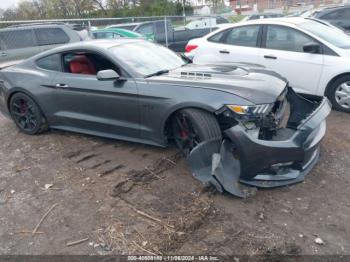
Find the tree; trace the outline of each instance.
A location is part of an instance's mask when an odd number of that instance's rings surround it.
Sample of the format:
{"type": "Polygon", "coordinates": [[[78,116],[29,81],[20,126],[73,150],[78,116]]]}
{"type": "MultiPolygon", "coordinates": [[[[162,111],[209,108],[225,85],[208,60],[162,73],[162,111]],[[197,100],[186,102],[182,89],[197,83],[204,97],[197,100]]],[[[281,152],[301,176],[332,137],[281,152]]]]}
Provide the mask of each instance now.
{"type": "MultiPolygon", "coordinates": [[[[3,19],[8,20],[26,20],[41,19],[78,18],[95,17],[108,16],[115,17],[138,16],[150,16],[173,15],[182,15],[182,0],[101,0],[24,0],[19,3],[17,8],[4,10],[3,19]]],[[[190,6],[186,6],[186,10],[191,10],[190,6]]],[[[221,0],[212,0],[215,1],[223,1],[221,0]]]]}

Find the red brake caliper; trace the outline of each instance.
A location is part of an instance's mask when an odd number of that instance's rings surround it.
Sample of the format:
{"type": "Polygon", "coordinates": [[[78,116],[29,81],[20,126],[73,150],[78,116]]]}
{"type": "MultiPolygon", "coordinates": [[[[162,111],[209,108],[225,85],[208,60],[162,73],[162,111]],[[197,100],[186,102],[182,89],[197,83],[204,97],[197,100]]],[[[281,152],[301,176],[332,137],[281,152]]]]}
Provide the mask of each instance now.
{"type": "Polygon", "coordinates": [[[27,110],[27,106],[25,102],[22,102],[20,108],[20,112],[22,113],[26,113],[27,110]]]}

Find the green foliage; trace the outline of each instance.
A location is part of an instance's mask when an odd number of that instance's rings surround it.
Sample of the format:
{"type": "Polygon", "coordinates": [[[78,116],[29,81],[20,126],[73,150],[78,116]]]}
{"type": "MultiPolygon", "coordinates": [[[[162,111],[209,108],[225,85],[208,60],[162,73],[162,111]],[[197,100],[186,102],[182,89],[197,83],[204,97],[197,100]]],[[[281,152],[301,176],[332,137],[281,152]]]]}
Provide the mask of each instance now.
{"type": "MultiPolygon", "coordinates": [[[[17,20],[21,19],[25,20],[40,19],[76,18],[112,17],[141,16],[182,15],[183,9],[181,0],[174,1],[170,0],[106,0],[108,1],[100,0],[28,0],[24,1],[21,1],[16,9],[9,9],[4,11],[3,16],[3,20],[17,20]]],[[[186,4],[186,14],[193,14],[193,10],[190,5],[186,4]]]]}
{"type": "Polygon", "coordinates": [[[238,15],[233,16],[229,17],[229,21],[232,23],[236,23],[241,21],[245,16],[243,15],[238,14],[238,15]]]}

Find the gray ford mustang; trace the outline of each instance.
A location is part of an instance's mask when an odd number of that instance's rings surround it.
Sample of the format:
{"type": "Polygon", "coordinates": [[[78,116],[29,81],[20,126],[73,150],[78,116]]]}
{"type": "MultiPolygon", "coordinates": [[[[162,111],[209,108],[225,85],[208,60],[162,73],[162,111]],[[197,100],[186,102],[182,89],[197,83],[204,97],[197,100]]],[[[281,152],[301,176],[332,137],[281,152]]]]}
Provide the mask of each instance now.
{"type": "Polygon", "coordinates": [[[205,183],[211,183],[220,191],[226,191],[243,198],[252,193],[252,187],[275,187],[300,182],[318,160],[320,143],[326,131],[325,119],[331,110],[327,98],[296,94],[280,76],[257,65],[237,64],[195,65],[164,47],[143,40],[121,39],[116,41],[101,40],[71,44],[42,53],[16,65],[4,68],[0,72],[0,110],[14,121],[20,130],[27,134],[38,134],[52,128],[166,147],[169,141],[173,141],[184,154],[195,177],[205,183]]]}

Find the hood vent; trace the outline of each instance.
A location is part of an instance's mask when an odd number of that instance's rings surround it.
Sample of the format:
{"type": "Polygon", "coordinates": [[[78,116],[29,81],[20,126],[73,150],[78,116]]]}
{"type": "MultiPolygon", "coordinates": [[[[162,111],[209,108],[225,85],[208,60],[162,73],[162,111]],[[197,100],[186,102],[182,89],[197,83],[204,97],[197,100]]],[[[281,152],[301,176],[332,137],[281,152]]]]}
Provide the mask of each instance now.
{"type": "Polygon", "coordinates": [[[181,72],[181,76],[182,78],[195,79],[209,79],[213,76],[212,75],[207,73],[191,72],[181,72]]]}

